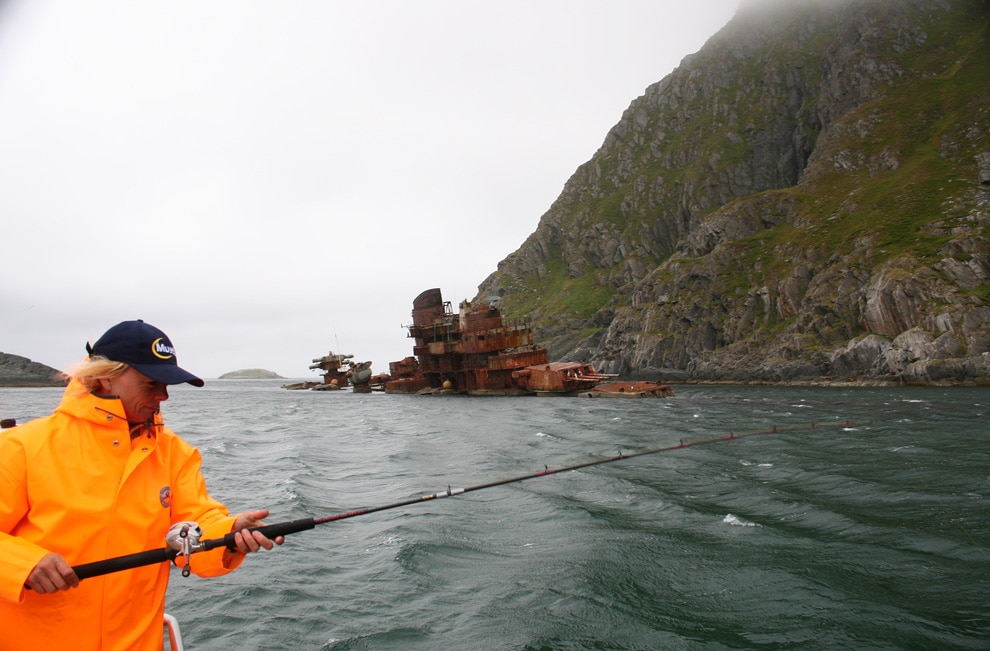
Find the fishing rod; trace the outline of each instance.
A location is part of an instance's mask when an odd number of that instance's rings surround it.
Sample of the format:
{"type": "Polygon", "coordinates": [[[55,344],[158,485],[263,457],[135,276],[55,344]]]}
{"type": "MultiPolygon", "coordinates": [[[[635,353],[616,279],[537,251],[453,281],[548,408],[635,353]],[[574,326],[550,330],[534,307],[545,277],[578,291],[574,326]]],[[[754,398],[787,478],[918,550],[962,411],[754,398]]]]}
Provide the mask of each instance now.
{"type": "MultiPolygon", "coordinates": [[[[689,441],[682,439],[675,444],[618,454],[552,469],[545,465],[542,471],[462,488],[450,488],[434,493],[391,503],[348,511],[316,518],[305,518],[252,528],[248,531],[258,531],[270,539],[312,529],[319,525],[413,505],[432,500],[483,490],[556,474],[619,461],[718,442],[740,439],[763,434],[776,434],[788,431],[817,429],[829,425],[845,428],[870,424],[872,420],[860,422],[844,421],[834,423],[781,427],[717,436],[689,441]]],[[[201,530],[195,522],[182,522],[173,525],[166,537],[167,547],[155,549],[74,566],[73,569],[80,580],[166,561],[173,562],[180,556],[188,557],[195,553],[225,547],[236,552],[234,532],[216,538],[200,540],[201,530]]],[[[189,562],[182,569],[183,576],[189,576],[189,562]]]]}

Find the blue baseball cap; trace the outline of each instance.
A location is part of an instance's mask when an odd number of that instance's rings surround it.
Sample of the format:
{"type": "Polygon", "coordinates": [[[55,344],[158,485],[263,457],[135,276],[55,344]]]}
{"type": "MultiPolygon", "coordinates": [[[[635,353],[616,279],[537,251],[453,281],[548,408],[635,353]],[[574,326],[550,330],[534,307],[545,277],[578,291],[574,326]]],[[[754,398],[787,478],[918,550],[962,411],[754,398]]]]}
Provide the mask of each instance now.
{"type": "Polygon", "coordinates": [[[155,381],[168,385],[186,383],[199,387],[204,386],[204,381],[178,366],[174,348],[166,334],[159,329],[140,320],[122,322],[108,329],[94,345],[86,344],[86,350],[92,356],[101,356],[113,361],[124,363],[155,381]]]}

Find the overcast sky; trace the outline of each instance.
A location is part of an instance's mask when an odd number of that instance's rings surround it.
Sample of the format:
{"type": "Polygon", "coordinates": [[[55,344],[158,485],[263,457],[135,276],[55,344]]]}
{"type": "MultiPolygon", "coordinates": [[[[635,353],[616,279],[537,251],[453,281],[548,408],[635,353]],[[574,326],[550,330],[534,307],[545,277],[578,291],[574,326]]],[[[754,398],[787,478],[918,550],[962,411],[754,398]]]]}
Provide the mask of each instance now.
{"type": "Polygon", "coordinates": [[[85,356],[84,345],[121,320],[143,318],[171,335],[181,366],[208,379],[241,368],[268,368],[286,377],[319,379],[309,361],[332,350],[372,361],[375,373],[413,352],[404,325],[411,322],[412,300],[423,290],[439,286],[456,308],[533,230],[577,167],[591,158],[629,103],[696,51],[730,19],[740,0],[504,0],[484,3],[467,0],[268,0],[152,1],[0,0],[0,349],[64,370],[85,356]]]}

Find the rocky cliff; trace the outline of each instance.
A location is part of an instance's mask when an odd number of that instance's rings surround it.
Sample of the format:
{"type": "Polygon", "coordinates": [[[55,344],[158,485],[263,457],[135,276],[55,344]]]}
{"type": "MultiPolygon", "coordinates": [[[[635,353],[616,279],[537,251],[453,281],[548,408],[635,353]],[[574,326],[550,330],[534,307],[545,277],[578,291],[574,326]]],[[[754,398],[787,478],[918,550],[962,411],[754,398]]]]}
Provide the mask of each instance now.
{"type": "Polygon", "coordinates": [[[826,377],[883,379],[914,383],[990,383],[990,47],[987,39],[990,5],[986,0],[768,0],[744,2],[735,17],[698,52],[632,102],[593,157],[574,173],[533,234],[479,286],[478,300],[499,295],[506,316],[528,318],[553,359],[587,359],[604,372],[708,381],[787,381],[826,377]]]}

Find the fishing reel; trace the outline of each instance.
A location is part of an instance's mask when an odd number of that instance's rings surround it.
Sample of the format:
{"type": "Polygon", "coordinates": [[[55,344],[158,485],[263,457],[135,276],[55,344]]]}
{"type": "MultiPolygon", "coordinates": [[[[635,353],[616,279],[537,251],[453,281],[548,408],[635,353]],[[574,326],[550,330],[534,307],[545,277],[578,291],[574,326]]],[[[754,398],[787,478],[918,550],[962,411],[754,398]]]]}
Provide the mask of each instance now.
{"type": "Polygon", "coordinates": [[[168,547],[178,552],[178,556],[186,556],[186,562],[182,569],[183,578],[190,576],[190,554],[203,550],[200,541],[203,532],[198,523],[189,521],[174,523],[166,534],[166,543],[168,547]]]}

